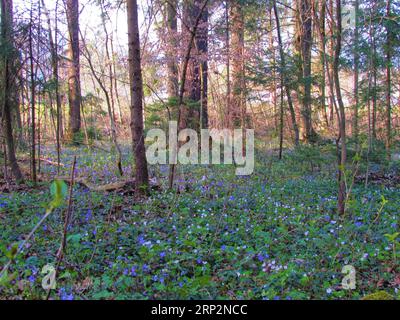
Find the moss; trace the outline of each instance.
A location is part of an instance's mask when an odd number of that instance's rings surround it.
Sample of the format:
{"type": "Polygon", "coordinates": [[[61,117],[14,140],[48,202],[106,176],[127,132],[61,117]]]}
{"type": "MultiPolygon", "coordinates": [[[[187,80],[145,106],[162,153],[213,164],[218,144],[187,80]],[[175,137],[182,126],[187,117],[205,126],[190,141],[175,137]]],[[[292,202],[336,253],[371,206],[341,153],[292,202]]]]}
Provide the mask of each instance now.
{"type": "Polygon", "coordinates": [[[378,291],[376,292],[365,296],[360,300],[394,300],[394,297],[386,292],[384,291],[378,291]]]}

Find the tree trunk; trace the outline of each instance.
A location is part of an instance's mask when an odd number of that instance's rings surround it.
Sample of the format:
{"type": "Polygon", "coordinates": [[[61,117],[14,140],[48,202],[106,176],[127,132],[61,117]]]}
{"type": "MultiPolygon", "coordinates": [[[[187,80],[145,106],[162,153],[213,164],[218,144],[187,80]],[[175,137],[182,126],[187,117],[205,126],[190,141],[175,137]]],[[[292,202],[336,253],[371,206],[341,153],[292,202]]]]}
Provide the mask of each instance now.
{"type": "MultiPolygon", "coordinates": [[[[191,58],[191,54],[195,42],[195,38],[202,15],[208,4],[209,0],[205,0],[200,9],[198,13],[197,17],[194,22],[193,28],[188,30],[190,35],[187,44],[185,55],[183,60],[182,73],[181,77],[179,93],[178,110],[178,117],[177,121],[178,123],[179,129],[184,129],[182,120],[185,116],[184,112],[187,110],[184,101],[184,96],[186,88],[186,83],[189,78],[188,76],[189,66],[191,58]]],[[[174,179],[175,175],[176,163],[172,163],[170,166],[169,175],[169,189],[173,189],[174,179]]],[[[172,149],[172,160],[176,160],[177,150],[177,145],[173,151],[172,149]]],[[[188,28],[188,25],[185,26],[188,28]]]]}
{"type": "Polygon", "coordinates": [[[387,0],[386,9],[386,20],[385,24],[386,28],[386,44],[385,48],[386,54],[386,111],[386,139],[385,144],[386,148],[387,158],[390,159],[391,137],[391,90],[391,75],[392,53],[392,44],[394,36],[392,31],[394,27],[392,27],[391,18],[391,0],[387,0]]]}
{"type": "Polygon", "coordinates": [[[30,87],[31,99],[31,177],[33,182],[36,183],[37,178],[36,171],[36,129],[35,102],[36,78],[37,64],[36,67],[36,71],[34,71],[33,43],[33,34],[32,30],[33,18],[33,6],[32,4],[30,11],[29,39],[30,71],[31,89],[30,87]]]}
{"type": "Polygon", "coordinates": [[[318,30],[321,35],[319,43],[320,47],[320,66],[321,70],[320,93],[321,95],[320,100],[321,102],[326,126],[329,127],[329,122],[327,106],[326,101],[326,69],[325,65],[326,61],[326,22],[325,24],[326,18],[326,0],[321,0],[319,11],[319,26],[317,25],[318,30]]]}
{"type": "Polygon", "coordinates": [[[301,65],[301,83],[302,81],[301,90],[302,110],[301,112],[303,120],[304,131],[304,137],[305,141],[310,142],[314,141],[315,137],[315,133],[312,126],[311,97],[311,84],[312,80],[311,73],[311,58],[312,36],[312,8],[310,0],[297,0],[297,8],[298,12],[297,16],[299,21],[297,22],[298,28],[298,38],[300,51],[301,65]]]}
{"type": "Polygon", "coordinates": [[[281,72],[283,76],[283,84],[286,94],[290,113],[292,122],[293,129],[295,134],[295,145],[299,145],[299,131],[296,119],[295,111],[293,105],[289,84],[286,68],[285,56],[284,54],[282,40],[281,36],[280,23],[279,17],[276,4],[276,0],[274,0],[273,4],[274,8],[274,13],[275,17],[279,48],[280,56],[280,60],[281,72]]]}
{"type": "MultiPolygon", "coordinates": [[[[201,93],[200,98],[201,108],[200,115],[201,119],[200,123],[202,128],[204,129],[208,128],[208,9],[206,6],[201,14],[201,18],[199,23],[198,32],[196,35],[196,45],[199,57],[200,73],[201,93]]],[[[200,8],[202,0],[197,0],[197,6],[200,8]]]]}
{"type": "MultiPolygon", "coordinates": [[[[188,63],[186,84],[184,98],[195,104],[191,106],[185,104],[181,106],[180,128],[185,128],[190,127],[194,129],[199,129],[203,120],[202,108],[205,100],[205,110],[207,110],[207,100],[206,102],[207,92],[203,89],[207,90],[207,58],[204,59],[207,55],[208,46],[207,41],[208,26],[207,28],[208,12],[206,8],[201,12],[202,0],[184,1],[183,10],[183,33],[185,46],[188,47],[192,37],[192,32],[196,24],[196,33],[194,36],[194,47],[191,53],[188,63]]],[[[208,120],[206,115],[207,123],[208,120]]]]}
{"type": "Polygon", "coordinates": [[[224,112],[225,118],[223,122],[224,122],[224,128],[232,128],[231,122],[231,118],[230,114],[231,110],[231,91],[230,68],[230,29],[229,6],[229,1],[225,1],[225,16],[226,30],[225,34],[226,56],[226,103],[224,112]]]}
{"type": "Polygon", "coordinates": [[[359,131],[358,126],[358,122],[359,96],[358,92],[359,84],[358,86],[359,76],[359,46],[358,42],[359,42],[358,18],[359,4],[359,0],[355,0],[355,18],[354,41],[354,58],[353,56],[354,64],[354,70],[353,89],[354,101],[353,122],[352,135],[358,145],[358,137],[359,131]]]}
{"type": "MultiPolygon", "coordinates": [[[[15,79],[13,70],[15,58],[15,54],[13,50],[10,50],[11,54],[7,52],[1,53],[1,57],[4,63],[4,70],[2,70],[3,94],[3,104],[0,113],[2,125],[2,133],[6,141],[7,153],[8,161],[11,167],[12,172],[18,184],[23,182],[23,177],[17,161],[15,153],[14,140],[12,126],[11,112],[14,99],[12,97],[15,93],[15,79]]],[[[13,46],[12,32],[13,28],[13,4],[12,0],[1,0],[1,32],[2,42],[12,49],[14,49],[13,46]]]]}
{"type": "Polygon", "coordinates": [[[339,135],[341,143],[341,151],[339,165],[339,171],[338,180],[339,184],[338,197],[338,211],[339,215],[344,215],[345,211],[346,199],[346,184],[345,180],[344,173],[346,169],[346,159],[347,155],[346,144],[346,121],[344,105],[341,93],[340,83],[339,76],[339,61],[341,49],[342,33],[341,6],[341,0],[336,0],[336,46],[334,58],[333,69],[333,73],[336,91],[336,95],[339,108],[339,135]]]}
{"type": "MultiPolygon", "coordinates": [[[[371,32],[372,42],[372,75],[373,79],[372,102],[372,136],[373,140],[377,139],[376,127],[377,117],[377,60],[376,39],[375,33],[376,29],[373,25],[371,32]]],[[[374,10],[372,14],[375,14],[375,10],[374,10]]],[[[373,24],[372,20],[370,24],[373,24]]],[[[374,4],[374,9],[375,7],[375,2],[374,4]]]]}
{"type": "Polygon", "coordinates": [[[139,33],[137,0],[127,0],[128,35],[129,55],[129,70],[130,82],[131,104],[131,126],[133,146],[133,152],[135,159],[135,178],[137,191],[140,193],[147,193],[149,183],[148,178],[148,174],[147,161],[145,151],[144,136],[143,113],[143,87],[141,65],[140,40],[139,33]]]}
{"type": "Polygon", "coordinates": [[[79,5],[78,0],[66,0],[66,12],[68,24],[69,38],[68,59],[69,57],[68,66],[68,96],[70,108],[70,119],[69,123],[70,137],[73,142],[77,142],[75,139],[75,134],[79,132],[81,127],[81,101],[80,78],[80,60],[79,37],[79,5]]]}
{"type": "Polygon", "coordinates": [[[231,128],[240,127],[245,127],[245,117],[246,111],[245,98],[245,79],[244,56],[244,19],[242,7],[243,5],[236,0],[231,2],[230,11],[230,16],[231,28],[230,32],[231,36],[231,42],[230,46],[231,54],[232,80],[232,94],[230,115],[231,123],[231,128]]]}
{"type": "Polygon", "coordinates": [[[178,76],[177,55],[176,57],[177,43],[177,0],[172,0],[167,2],[167,28],[169,40],[170,43],[166,44],[167,48],[167,71],[168,77],[167,90],[169,98],[178,97],[179,91],[178,76]]]}

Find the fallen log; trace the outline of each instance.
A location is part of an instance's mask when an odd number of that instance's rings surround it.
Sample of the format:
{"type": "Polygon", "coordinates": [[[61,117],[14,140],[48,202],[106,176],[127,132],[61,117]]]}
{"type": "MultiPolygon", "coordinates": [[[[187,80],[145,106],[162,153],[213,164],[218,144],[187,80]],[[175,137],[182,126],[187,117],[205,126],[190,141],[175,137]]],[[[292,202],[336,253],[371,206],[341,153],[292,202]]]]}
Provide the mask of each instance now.
{"type": "MultiPolygon", "coordinates": [[[[61,163],[58,164],[57,162],[40,157],[39,160],[42,162],[48,163],[48,164],[56,166],[65,167],[65,164],[61,163]]],[[[31,161],[29,158],[22,158],[18,160],[24,162],[31,161]]]]}

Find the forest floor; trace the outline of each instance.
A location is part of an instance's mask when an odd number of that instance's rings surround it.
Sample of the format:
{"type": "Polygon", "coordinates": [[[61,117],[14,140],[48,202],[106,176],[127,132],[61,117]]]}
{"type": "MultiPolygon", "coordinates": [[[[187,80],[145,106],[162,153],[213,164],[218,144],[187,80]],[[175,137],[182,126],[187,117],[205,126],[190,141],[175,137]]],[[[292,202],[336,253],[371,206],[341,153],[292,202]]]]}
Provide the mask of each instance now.
{"type": "MultiPolygon", "coordinates": [[[[93,191],[78,182],[73,189],[72,218],[68,227],[66,253],[60,265],[56,288],[50,292],[50,299],[344,299],[358,299],[368,294],[382,290],[396,298],[400,298],[400,272],[398,246],[400,191],[394,177],[398,177],[400,163],[370,163],[371,179],[366,187],[362,174],[366,167],[364,158],[349,163],[347,182],[350,193],[345,217],[337,216],[337,200],[336,159],[334,146],[303,147],[296,151],[285,151],[283,160],[279,161],[274,151],[257,151],[255,172],[251,176],[241,177],[235,176],[233,166],[180,166],[179,184],[186,180],[185,187],[178,192],[167,191],[168,166],[150,167],[151,178],[162,188],[152,190],[148,199],[137,199],[129,187],[108,191],[93,191]],[[342,267],[352,265],[356,271],[356,288],[348,291],[342,287],[342,267]]],[[[46,292],[42,287],[42,268],[47,264],[56,265],[56,256],[62,237],[66,204],[52,212],[28,242],[21,254],[12,257],[13,244],[20,243],[44,215],[51,200],[50,185],[57,172],[57,166],[42,160],[38,186],[8,187],[2,179],[0,194],[0,265],[4,266],[13,257],[8,273],[8,279],[0,279],[0,298],[25,299],[46,299],[46,292]]],[[[60,176],[69,177],[73,156],[77,155],[76,177],[97,186],[121,180],[117,176],[114,156],[104,150],[70,147],[62,150],[60,176]]],[[[124,150],[124,172],[127,177],[131,174],[132,163],[128,145],[124,150]]],[[[50,146],[42,149],[42,158],[55,162],[57,156],[50,146]]]]}

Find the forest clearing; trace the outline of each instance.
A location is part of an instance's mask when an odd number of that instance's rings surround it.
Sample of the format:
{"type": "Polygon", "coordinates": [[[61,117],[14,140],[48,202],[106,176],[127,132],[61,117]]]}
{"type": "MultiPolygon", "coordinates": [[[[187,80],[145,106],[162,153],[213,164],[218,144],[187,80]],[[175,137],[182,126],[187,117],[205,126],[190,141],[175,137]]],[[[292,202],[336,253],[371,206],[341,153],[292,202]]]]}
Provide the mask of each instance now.
{"type": "Polygon", "coordinates": [[[0,300],[398,300],[400,296],[400,115],[399,104],[400,5],[397,1],[331,0],[213,0],[122,0],[118,1],[98,0],[1,0],[0,85],[0,300]]]}

